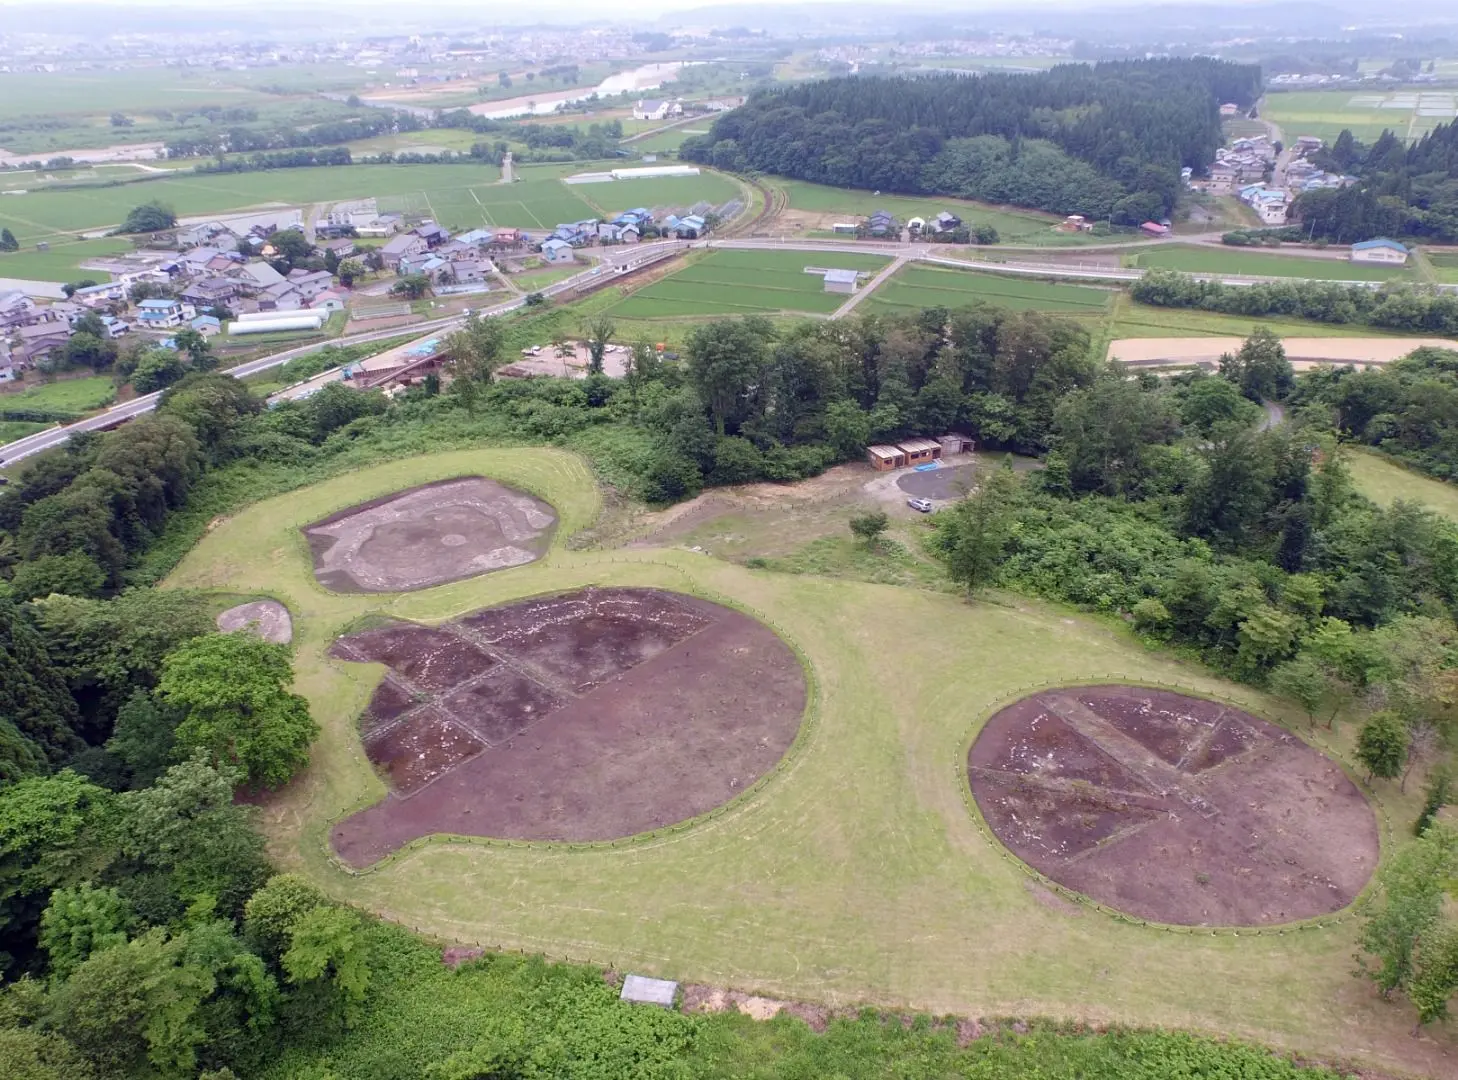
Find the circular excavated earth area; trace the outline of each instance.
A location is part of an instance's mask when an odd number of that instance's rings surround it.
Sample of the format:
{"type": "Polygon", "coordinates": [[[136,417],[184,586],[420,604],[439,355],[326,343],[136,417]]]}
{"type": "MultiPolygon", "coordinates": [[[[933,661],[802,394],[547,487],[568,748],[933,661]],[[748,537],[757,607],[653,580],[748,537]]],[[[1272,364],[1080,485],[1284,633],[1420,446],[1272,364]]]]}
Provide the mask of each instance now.
{"type": "Polygon", "coordinates": [[[599,841],[629,836],[695,817],[733,798],[776,765],[794,741],[806,703],[805,677],[796,654],[766,626],[737,611],[683,595],[648,589],[590,589],[484,609],[435,628],[400,622],[340,637],[331,651],[336,658],[382,663],[388,668],[360,722],[364,747],[391,790],[384,800],[338,823],[331,838],[338,855],[354,866],[368,865],[416,837],[440,832],[522,840],[599,841]]]}
{"type": "Polygon", "coordinates": [[[223,632],[249,631],[271,643],[288,644],[292,639],[292,625],[290,613],[283,604],[270,600],[245,603],[225,610],[217,616],[216,625],[223,632]]]}
{"type": "Polygon", "coordinates": [[[1246,713],[1215,702],[1143,688],[1098,686],[1050,690],[1021,700],[991,717],[970,749],[968,771],[973,796],[995,834],[1013,853],[1055,881],[1123,912],[1170,925],[1261,926],[1326,915],[1347,906],[1367,883],[1379,859],[1378,827],[1370,805],[1339,766],[1292,734],[1246,713]]]}
{"type": "Polygon", "coordinates": [[[314,557],[315,574],[320,583],[339,592],[391,592],[421,589],[535,561],[548,549],[556,517],[550,504],[484,477],[466,477],[425,485],[361,504],[303,528],[314,557]]]}
{"type": "Polygon", "coordinates": [[[959,499],[968,494],[975,486],[976,466],[968,464],[918,472],[914,471],[908,472],[897,478],[898,487],[911,496],[939,500],[959,499]]]}

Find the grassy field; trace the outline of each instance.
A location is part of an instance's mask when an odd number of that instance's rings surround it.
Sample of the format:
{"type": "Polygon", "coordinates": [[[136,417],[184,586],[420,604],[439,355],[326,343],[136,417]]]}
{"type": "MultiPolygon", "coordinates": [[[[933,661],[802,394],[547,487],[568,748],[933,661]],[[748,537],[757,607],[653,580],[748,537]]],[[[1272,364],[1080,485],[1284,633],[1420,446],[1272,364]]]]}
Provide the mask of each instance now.
{"type": "Polygon", "coordinates": [[[1353,263],[1345,259],[1329,259],[1265,253],[1232,247],[1176,246],[1158,247],[1131,257],[1132,265],[1144,268],[1162,268],[1199,273],[1304,278],[1324,280],[1363,281],[1414,278],[1411,268],[1353,263]]]}
{"type": "Polygon", "coordinates": [[[706,119],[704,123],[680,126],[656,135],[651,135],[628,144],[626,148],[641,152],[652,153],[659,153],[678,150],[684,140],[697,134],[707,133],[710,121],[706,119]]]}
{"type": "Polygon", "coordinates": [[[1423,503],[1436,512],[1458,521],[1458,486],[1424,475],[1378,453],[1361,450],[1355,450],[1346,456],[1354,483],[1361,494],[1385,507],[1400,499],[1423,503]]]}
{"type": "Polygon", "coordinates": [[[776,181],[788,192],[790,209],[821,213],[843,214],[852,220],[869,216],[874,210],[885,209],[903,222],[911,217],[933,218],[937,213],[950,210],[973,226],[989,224],[997,229],[1004,243],[1041,243],[1078,242],[1076,238],[1052,232],[1051,228],[1060,218],[1031,211],[995,207],[971,201],[948,198],[883,195],[794,181],[776,181]]]}
{"type": "Polygon", "coordinates": [[[1439,282],[1458,283],[1458,251],[1445,250],[1440,252],[1429,251],[1424,252],[1424,256],[1431,265],[1435,276],[1439,282]]]}
{"type": "Polygon", "coordinates": [[[698,177],[624,181],[601,185],[564,186],[558,178],[586,166],[522,167],[518,184],[499,185],[499,171],[495,165],[379,165],[283,170],[222,175],[185,175],[140,183],[60,191],[46,190],[8,197],[0,205],[0,225],[8,226],[23,243],[54,239],[58,235],[120,223],[132,206],[156,199],[170,206],[181,217],[270,205],[294,205],[376,196],[384,207],[429,215],[447,226],[505,225],[537,229],[642,205],[682,207],[701,200],[720,204],[734,198],[739,189],[731,180],[708,172],[698,177]]]}
{"type": "Polygon", "coordinates": [[[31,408],[81,413],[110,404],[115,396],[115,386],[108,376],[87,376],[78,378],[65,378],[17,392],[0,393],[0,408],[15,409],[31,408]]]}
{"type": "MultiPolygon", "coordinates": [[[[43,423],[19,421],[6,421],[0,420],[0,446],[13,442],[45,429],[50,425],[43,423]]],[[[4,398],[0,396],[0,406],[3,406],[4,398]]]]}
{"type": "Polygon", "coordinates": [[[1333,143],[1344,127],[1360,140],[1371,143],[1386,129],[1392,129],[1400,138],[1415,138],[1439,124],[1453,120],[1451,89],[1426,89],[1269,92],[1264,99],[1262,115],[1280,126],[1289,142],[1301,135],[1314,135],[1333,143]],[[1423,115],[1423,112],[1442,112],[1446,108],[1446,115],[1423,115]]]}
{"type": "Polygon", "coordinates": [[[1017,310],[1033,310],[1084,315],[1102,315],[1109,309],[1113,291],[1082,286],[1053,283],[1032,279],[908,264],[880,287],[860,307],[872,311],[901,312],[932,307],[960,307],[976,301],[983,301],[1017,310]]]}
{"type": "Polygon", "coordinates": [[[848,300],[846,295],[825,292],[822,277],[804,272],[807,266],[875,272],[890,261],[883,257],[831,252],[821,253],[766,251],[715,250],[709,256],[639,290],[608,309],[613,316],[640,318],[792,312],[830,314],[848,300]]]}
{"type": "Polygon", "coordinates": [[[124,254],[134,250],[132,243],[122,239],[73,240],[59,239],[51,242],[47,251],[38,251],[33,246],[14,252],[0,253],[0,277],[69,282],[87,278],[99,282],[110,281],[111,275],[107,273],[81,269],[81,263],[102,256],[124,254]]]}
{"type": "Polygon", "coordinates": [[[586,465],[561,451],[484,449],[390,462],[255,505],[222,521],[181,563],[168,584],[279,598],[296,620],[296,683],[322,728],[308,773],[262,807],[274,857],[337,895],[438,938],[573,956],[628,970],[843,1005],[864,1002],[975,1016],[1030,1014],[1182,1027],[1258,1039],[1327,1059],[1352,1055],[1383,1067],[1437,1074],[1454,1048],[1448,1033],[1409,1039],[1410,1010],[1384,1003],[1351,974],[1354,922],[1283,935],[1197,936],[1162,932],[1062,906],[1034,890],[1020,867],[981,835],[965,804],[955,766],[979,722],[997,703],[1039,685],[1131,676],[1223,695],[1274,719],[1287,716],[1268,699],[1138,646],[1118,627],[1027,601],[970,603],[954,595],[903,587],[748,570],[684,550],[571,551],[566,541],[596,514],[600,499],[586,465]],[[336,633],[372,613],[436,622],[492,603],[591,583],[658,586],[727,599],[765,618],[800,650],[816,686],[805,740],[764,787],[717,817],[685,830],[616,846],[432,844],[358,877],[338,870],[324,848],[331,818],[380,798],[384,789],[363,755],[355,723],[382,669],[334,662],[325,655],[336,633]],[[423,482],[465,474],[493,475],[555,502],[562,520],[550,553],[535,564],[409,595],[333,595],[316,584],[299,526],[356,503],[423,482]]]}

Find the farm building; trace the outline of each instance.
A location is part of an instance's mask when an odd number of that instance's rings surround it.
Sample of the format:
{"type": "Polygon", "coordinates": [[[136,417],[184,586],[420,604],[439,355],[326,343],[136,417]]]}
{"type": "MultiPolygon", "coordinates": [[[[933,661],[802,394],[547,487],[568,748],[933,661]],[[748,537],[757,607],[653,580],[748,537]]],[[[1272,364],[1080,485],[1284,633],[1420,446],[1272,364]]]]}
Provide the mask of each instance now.
{"type": "Polygon", "coordinates": [[[673,115],[681,115],[683,110],[681,104],[675,101],[645,99],[637,102],[633,109],[633,118],[637,120],[663,120],[673,115]]]}
{"type": "Polygon", "coordinates": [[[898,449],[904,453],[907,466],[915,466],[940,459],[942,455],[942,444],[936,440],[928,439],[909,439],[898,444],[898,449]]]}
{"type": "Polygon", "coordinates": [[[1158,237],[1164,237],[1169,235],[1171,230],[1168,226],[1152,221],[1147,221],[1140,225],[1140,230],[1147,235],[1158,237]]]}
{"type": "Polygon", "coordinates": [[[1399,242],[1385,238],[1378,238],[1351,245],[1350,261],[1399,265],[1406,263],[1409,253],[1407,248],[1399,242]]]}
{"type": "Polygon", "coordinates": [[[846,235],[854,235],[858,230],[859,226],[855,223],[834,223],[832,226],[832,231],[837,234],[846,235]]]}
{"type": "Polygon", "coordinates": [[[895,445],[885,444],[872,445],[867,448],[867,460],[876,471],[884,471],[926,464],[941,459],[943,452],[943,442],[930,439],[909,439],[895,445]]]}
{"type": "Polygon", "coordinates": [[[853,294],[857,289],[859,276],[857,270],[829,269],[824,272],[824,291],[828,293],[838,293],[853,294]]]}
{"type": "Polygon", "coordinates": [[[968,436],[952,433],[941,436],[938,440],[941,446],[943,458],[954,456],[967,453],[972,453],[975,449],[975,442],[968,436]]]}

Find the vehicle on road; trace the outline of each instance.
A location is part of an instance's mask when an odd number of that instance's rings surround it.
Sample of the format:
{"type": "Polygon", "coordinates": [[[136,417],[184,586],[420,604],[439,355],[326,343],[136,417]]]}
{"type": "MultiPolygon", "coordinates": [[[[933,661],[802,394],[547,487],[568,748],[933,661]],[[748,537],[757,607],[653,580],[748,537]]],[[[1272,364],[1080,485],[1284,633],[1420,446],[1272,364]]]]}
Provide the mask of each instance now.
{"type": "Polygon", "coordinates": [[[914,510],[923,513],[931,513],[934,508],[931,500],[924,498],[915,497],[907,499],[907,505],[914,510]]]}

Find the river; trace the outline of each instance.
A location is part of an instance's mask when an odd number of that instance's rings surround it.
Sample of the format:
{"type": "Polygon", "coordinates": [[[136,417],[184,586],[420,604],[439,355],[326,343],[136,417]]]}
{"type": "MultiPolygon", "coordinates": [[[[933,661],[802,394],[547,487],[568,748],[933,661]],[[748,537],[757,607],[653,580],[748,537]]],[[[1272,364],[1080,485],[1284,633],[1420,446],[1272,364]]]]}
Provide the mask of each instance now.
{"type": "Polygon", "coordinates": [[[682,68],[696,62],[682,62],[677,61],[645,65],[636,69],[611,75],[594,88],[579,88],[524,95],[508,99],[480,103],[469,107],[472,114],[493,119],[506,119],[525,116],[539,116],[553,113],[560,104],[584,101],[595,94],[602,97],[615,96],[622,93],[654,90],[676,78],[682,68]]]}

